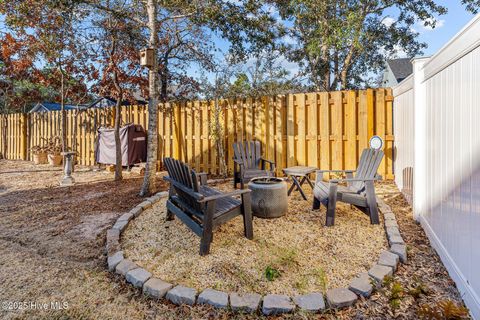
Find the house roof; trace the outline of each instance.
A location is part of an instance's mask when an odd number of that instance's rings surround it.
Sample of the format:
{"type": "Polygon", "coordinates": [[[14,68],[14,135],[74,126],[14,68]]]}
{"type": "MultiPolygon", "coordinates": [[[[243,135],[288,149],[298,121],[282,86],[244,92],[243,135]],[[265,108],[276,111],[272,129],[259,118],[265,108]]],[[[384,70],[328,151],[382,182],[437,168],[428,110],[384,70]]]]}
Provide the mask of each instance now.
{"type": "MultiPolygon", "coordinates": [[[[116,104],[116,99],[114,99],[110,97],[100,97],[92,102],[86,107],[89,108],[99,107],[101,108],[115,106],[116,104]]],[[[137,105],[142,105],[146,104],[146,102],[143,98],[139,98],[134,95],[135,101],[137,105]]],[[[121,102],[123,106],[132,104],[129,100],[125,100],[121,102]]]]}
{"type": "MultiPolygon", "coordinates": [[[[43,102],[39,102],[29,111],[32,112],[43,112],[56,111],[60,111],[61,109],[61,104],[59,103],[43,102]]],[[[82,109],[85,107],[75,105],[65,104],[64,107],[65,110],[73,110],[82,109]]]]}
{"type": "Polygon", "coordinates": [[[413,67],[410,58],[402,58],[398,59],[395,59],[387,60],[387,62],[392,72],[398,83],[399,83],[413,72],[413,67]]]}

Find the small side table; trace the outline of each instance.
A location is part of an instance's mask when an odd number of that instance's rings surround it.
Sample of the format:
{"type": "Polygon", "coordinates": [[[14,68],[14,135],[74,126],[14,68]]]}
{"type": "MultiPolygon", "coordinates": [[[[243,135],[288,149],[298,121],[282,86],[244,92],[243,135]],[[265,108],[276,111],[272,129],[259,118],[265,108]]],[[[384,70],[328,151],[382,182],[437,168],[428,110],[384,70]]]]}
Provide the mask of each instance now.
{"type": "Polygon", "coordinates": [[[309,175],[317,170],[317,167],[298,166],[294,166],[283,169],[284,174],[291,178],[293,182],[291,186],[288,191],[289,196],[295,187],[299,191],[302,196],[304,200],[307,200],[306,196],[302,188],[302,186],[306,180],[313,190],[314,186],[309,177],[309,175]]]}

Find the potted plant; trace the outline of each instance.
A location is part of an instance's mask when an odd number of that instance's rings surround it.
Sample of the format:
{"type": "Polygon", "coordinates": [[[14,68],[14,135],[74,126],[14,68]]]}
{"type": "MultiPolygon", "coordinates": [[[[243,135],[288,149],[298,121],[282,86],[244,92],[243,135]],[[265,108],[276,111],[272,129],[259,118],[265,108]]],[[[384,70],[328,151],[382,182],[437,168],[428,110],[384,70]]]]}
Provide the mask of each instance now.
{"type": "Polygon", "coordinates": [[[48,163],[53,166],[60,166],[63,158],[61,154],[62,150],[62,146],[61,145],[59,136],[55,136],[47,140],[47,144],[46,146],[48,163]]]}
{"type": "Polygon", "coordinates": [[[32,154],[33,161],[35,165],[42,164],[46,164],[47,162],[47,152],[45,148],[45,147],[36,145],[38,146],[34,146],[29,150],[33,153],[32,154]]]}

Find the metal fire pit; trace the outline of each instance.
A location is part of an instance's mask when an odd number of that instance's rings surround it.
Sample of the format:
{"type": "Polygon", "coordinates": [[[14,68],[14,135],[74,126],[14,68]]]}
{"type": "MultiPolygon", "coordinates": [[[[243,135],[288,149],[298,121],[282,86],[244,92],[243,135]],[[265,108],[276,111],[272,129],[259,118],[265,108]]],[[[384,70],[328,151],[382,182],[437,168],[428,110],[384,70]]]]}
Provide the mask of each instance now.
{"type": "Polygon", "coordinates": [[[252,179],[247,186],[251,191],[251,206],[254,215],[261,218],[277,218],[283,216],[287,211],[288,206],[287,185],[283,179],[272,177],[260,177],[252,179]]]}

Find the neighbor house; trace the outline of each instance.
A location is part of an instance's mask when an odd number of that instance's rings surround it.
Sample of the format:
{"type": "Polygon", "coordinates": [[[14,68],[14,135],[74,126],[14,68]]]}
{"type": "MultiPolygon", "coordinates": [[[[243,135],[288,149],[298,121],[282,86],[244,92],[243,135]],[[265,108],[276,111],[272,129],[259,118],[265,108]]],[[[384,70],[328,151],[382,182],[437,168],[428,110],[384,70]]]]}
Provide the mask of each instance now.
{"type": "MultiPolygon", "coordinates": [[[[108,97],[100,97],[91,103],[86,106],[86,108],[90,109],[91,108],[101,108],[112,107],[116,105],[116,100],[112,98],[108,97]]],[[[137,99],[134,96],[135,100],[133,102],[128,100],[126,100],[122,101],[121,105],[123,106],[134,105],[144,105],[148,103],[143,99],[137,99]]]]}
{"type": "Polygon", "coordinates": [[[384,87],[392,87],[397,85],[411,74],[413,70],[411,60],[411,58],[401,58],[399,59],[391,59],[386,61],[385,69],[383,74],[381,86],[384,87]]]}
{"type": "MultiPolygon", "coordinates": [[[[61,105],[60,103],[40,102],[38,102],[29,112],[29,113],[40,112],[42,112],[61,111],[61,105]]],[[[81,110],[85,109],[85,106],[81,105],[75,105],[65,104],[64,107],[65,110],[81,110]]]]}

